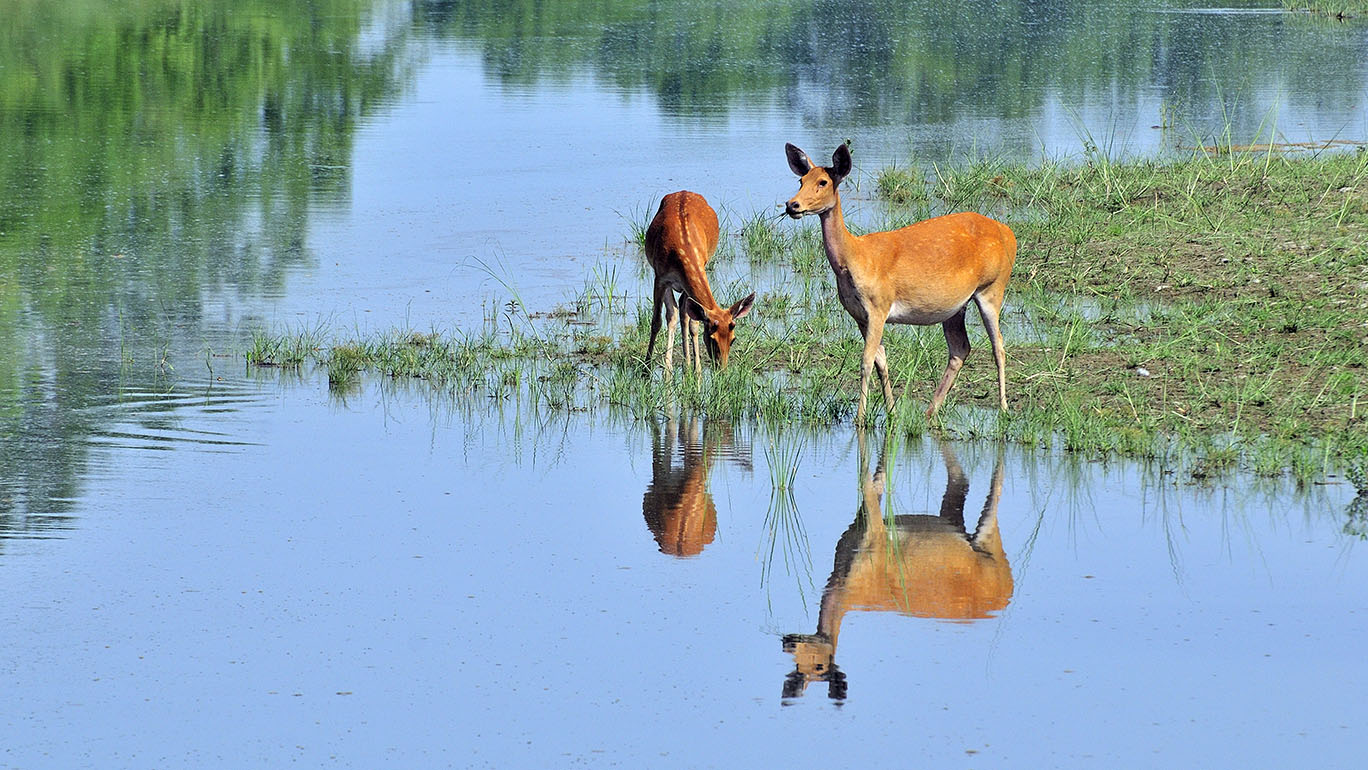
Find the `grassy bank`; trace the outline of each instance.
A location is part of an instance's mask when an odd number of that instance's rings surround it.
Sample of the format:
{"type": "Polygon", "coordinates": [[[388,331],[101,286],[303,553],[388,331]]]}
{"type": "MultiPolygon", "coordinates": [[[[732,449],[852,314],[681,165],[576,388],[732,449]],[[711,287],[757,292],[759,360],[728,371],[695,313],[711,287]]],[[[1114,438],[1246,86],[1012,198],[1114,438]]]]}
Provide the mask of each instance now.
{"type": "MultiPolygon", "coordinates": [[[[946,359],[940,327],[892,327],[886,339],[898,400],[893,427],[914,434],[928,429],[1062,447],[1085,453],[1150,458],[1198,478],[1238,467],[1273,476],[1288,471],[1304,482],[1365,467],[1368,453],[1368,152],[1358,151],[1293,155],[1229,147],[1183,160],[1116,162],[1095,153],[1078,162],[1025,165],[984,159],[949,167],[890,168],[846,193],[848,217],[882,229],[952,210],[977,209],[1011,223],[1021,244],[1003,319],[1008,348],[1010,413],[994,411],[995,373],[980,323],[970,320],[972,354],[934,427],[920,415],[946,359]]],[[[861,348],[854,324],[839,306],[816,228],[760,214],[733,220],[711,268],[715,294],[728,298],[760,285],[756,311],[741,324],[728,371],[662,378],[658,358],[649,379],[641,373],[649,322],[649,287],[640,255],[629,247],[613,267],[595,269],[568,306],[540,315],[519,308],[491,310],[481,329],[390,333],[372,339],[328,340],[321,334],[260,335],[248,359],[259,364],[326,366],[333,387],[346,391],[363,372],[425,380],[457,394],[558,410],[620,409],[647,415],[672,403],[731,418],[822,425],[853,417],[861,348]]],[[[874,393],[872,415],[882,420],[882,400],[874,393]]]]}
{"type": "Polygon", "coordinates": [[[1110,434],[1135,435],[1137,451],[1152,438],[1173,438],[1200,451],[1208,468],[1244,460],[1264,473],[1285,465],[1314,476],[1317,458],[1363,457],[1368,448],[1368,367],[1368,152],[1285,158],[1269,147],[1257,152],[1228,149],[1178,162],[1115,163],[1096,155],[1083,165],[1028,167],[981,162],[955,173],[952,184],[938,183],[937,196],[959,195],[963,207],[1013,212],[1022,254],[1014,277],[1031,314],[1049,331],[1071,326],[1077,330],[1065,351],[1050,345],[1018,346],[1015,357],[1025,376],[1016,390],[1029,409],[1043,408],[1060,415],[1091,409],[1089,421],[1110,434]],[[1069,321],[1069,303],[1054,297],[1091,299],[1082,317],[1069,321]]]}

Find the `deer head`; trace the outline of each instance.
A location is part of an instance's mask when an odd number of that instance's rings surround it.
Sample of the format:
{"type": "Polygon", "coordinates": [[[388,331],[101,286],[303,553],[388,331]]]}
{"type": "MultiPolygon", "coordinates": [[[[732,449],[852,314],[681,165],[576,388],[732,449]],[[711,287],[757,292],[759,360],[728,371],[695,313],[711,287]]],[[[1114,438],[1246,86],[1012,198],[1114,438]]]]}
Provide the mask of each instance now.
{"type": "Polygon", "coordinates": [[[684,297],[683,308],[689,318],[702,324],[707,348],[710,356],[722,369],[726,369],[730,347],[734,341],[736,321],[745,316],[751,310],[755,297],[754,292],[726,309],[719,307],[712,310],[705,308],[691,297],[684,297]]]}
{"type": "Polygon", "coordinates": [[[828,167],[815,166],[803,151],[791,144],[786,144],[786,152],[790,168],[800,179],[800,188],[797,194],[787,202],[785,214],[796,219],[808,214],[824,214],[838,204],[837,187],[852,170],[852,158],[847,144],[841,144],[833,154],[832,165],[828,167]]]}
{"type": "Polygon", "coordinates": [[[828,695],[832,700],[845,701],[848,691],[846,676],[834,663],[835,644],[828,638],[819,633],[814,635],[802,634],[788,634],[783,637],[783,649],[794,656],[796,667],[786,676],[782,690],[782,697],[787,700],[802,696],[808,684],[815,682],[826,682],[828,686],[828,695]]]}

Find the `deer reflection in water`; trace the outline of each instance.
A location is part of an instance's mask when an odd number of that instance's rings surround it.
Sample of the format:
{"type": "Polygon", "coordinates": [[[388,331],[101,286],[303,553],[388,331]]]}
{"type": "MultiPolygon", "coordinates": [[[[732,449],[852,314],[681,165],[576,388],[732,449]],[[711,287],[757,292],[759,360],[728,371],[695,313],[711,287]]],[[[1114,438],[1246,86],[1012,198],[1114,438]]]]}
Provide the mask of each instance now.
{"type": "Polygon", "coordinates": [[[951,447],[941,442],[940,451],[948,474],[939,515],[900,515],[886,519],[882,511],[887,443],[873,475],[867,475],[868,454],[863,432],[859,435],[861,502],[854,521],[837,542],[834,569],[824,589],[816,634],[791,634],[783,636],[783,649],[794,656],[796,667],[784,681],[783,698],[800,697],[810,682],[827,682],[830,699],[845,700],[847,680],[834,661],[843,616],[850,610],[898,612],[919,617],[964,621],[986,618],[1006,607],[1013,593],[1013,579],[998,527],[997,514],[1003,476],[1001,455],[996,462],[986,502],[972,532],[966,530],[963,512],[970,484],[951,447]]]}
{"type": "Polygon", "coordinates": [[[749,450],[736,445],[731,427],[723,424],[702,423],[697,416],[686,417],[682,425],[672,414],[662,426],[658,421],[652,424],[652,479],[643,496],[643,516],[662,553],[684,558],[697,555],[715,538],[717,522],[716,508],[708,486],[709,473],[719,454],[734,459],[743,469],[750,470],[749,450]]]}

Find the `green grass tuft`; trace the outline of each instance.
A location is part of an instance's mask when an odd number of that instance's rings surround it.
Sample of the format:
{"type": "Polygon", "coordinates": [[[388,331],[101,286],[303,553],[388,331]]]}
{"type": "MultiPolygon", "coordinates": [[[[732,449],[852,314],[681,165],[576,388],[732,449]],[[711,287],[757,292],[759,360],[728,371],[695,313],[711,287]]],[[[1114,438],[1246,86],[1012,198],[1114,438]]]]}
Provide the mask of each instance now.
{"type": "Polygon", "coordinates": [[[892,203],[902,205],[925,201],[929,198],[923,173],[915,169],[906,169],[893,166],[881,170],[876,177],[876,191],[879,197],[892,203]]]}

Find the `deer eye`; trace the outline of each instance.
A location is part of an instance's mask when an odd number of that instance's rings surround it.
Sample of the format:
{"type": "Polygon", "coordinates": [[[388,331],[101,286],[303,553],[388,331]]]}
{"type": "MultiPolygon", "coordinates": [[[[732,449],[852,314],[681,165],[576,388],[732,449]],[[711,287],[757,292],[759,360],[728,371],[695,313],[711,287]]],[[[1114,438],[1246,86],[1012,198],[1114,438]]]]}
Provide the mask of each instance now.
{"type": "Polygon", "coordinates": [[[729,330],[734,330],[736,325],[734,321],[729,323],[729,330]]]}
{"type": "Polygon", "coordinates": [[[818,184],[819,187],[823,187],[827,186],[828,182],[827,180],[820,180],[818,184]]]}

